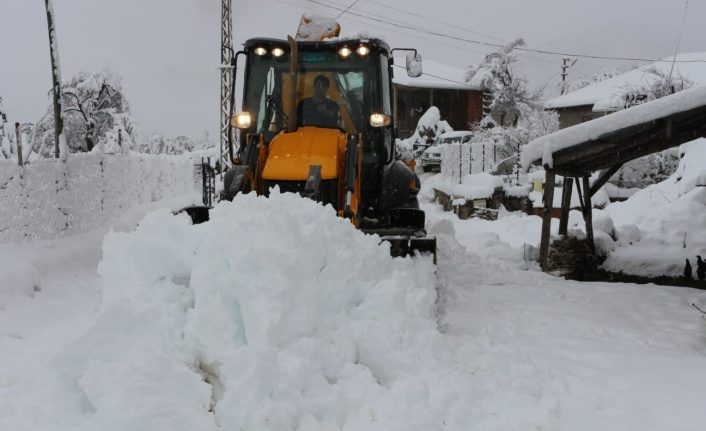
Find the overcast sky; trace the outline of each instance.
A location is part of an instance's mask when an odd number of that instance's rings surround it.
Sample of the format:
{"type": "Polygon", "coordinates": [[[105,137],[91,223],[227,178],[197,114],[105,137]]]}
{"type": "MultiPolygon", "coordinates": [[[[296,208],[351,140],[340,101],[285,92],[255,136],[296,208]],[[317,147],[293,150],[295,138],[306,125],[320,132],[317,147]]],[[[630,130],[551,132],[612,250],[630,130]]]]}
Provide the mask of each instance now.
{"type": "MultiPolygon", "coordinates": [[[[324,0],[233,0],[233,39],[236,50],[248,38],[261,36],[282,38],[295,34],[301,14],[315,12],[335,17],[349,6],[354,5],[339,18],[343,35],[366,29],[384,35],[392,47],[415,47],[423,57],[463,68],[476,62],[494,47],[482,43],[495,44],[522,36],[530,49],[598,57],[623,57],[637,60],[615,60],[581,57],[569,71],[569,80],[588,77],[606,67],[625,67],[673,55],[680,37],[679,52],[706,51],[706,28],[701,21],[706,14],[706,0],[690,0],[685,17],[685,1],[623,0],[506,0],[479,2],[464,0],[369,0],[328,2],[324,0]]],[[[207,130],[217,140],[219,123],[220,0],[54,0],[62,76],[66,81],[78,72],[110,68],[123,78],[123,88],[141,133],[161,132],[168,136],[188,135],[197,137],[207,130]]],[[[42,0],[0,0],[0,93],[10,121],[37,122],[50,103],[48,95],[51,84],[45,8],[42,0]]],[[[527,52],[520,56],[520,73],[529,78],[533,86],[548,84],[547,95],[552,96],[560,79],[562,55],[527,52]]]]}

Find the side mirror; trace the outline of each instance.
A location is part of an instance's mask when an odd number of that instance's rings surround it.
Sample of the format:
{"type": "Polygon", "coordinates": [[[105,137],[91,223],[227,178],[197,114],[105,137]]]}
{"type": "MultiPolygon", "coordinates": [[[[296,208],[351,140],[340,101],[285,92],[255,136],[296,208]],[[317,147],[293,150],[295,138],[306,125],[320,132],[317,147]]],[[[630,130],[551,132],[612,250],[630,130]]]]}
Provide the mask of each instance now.
{"type": "Polygon", "coordinates": [[[422,74],[422,60],[421,56],[416,51],[412,51],[407,53],[406,60],[406,68],[408,76],[414,78],[419,78],[422,74]]]}

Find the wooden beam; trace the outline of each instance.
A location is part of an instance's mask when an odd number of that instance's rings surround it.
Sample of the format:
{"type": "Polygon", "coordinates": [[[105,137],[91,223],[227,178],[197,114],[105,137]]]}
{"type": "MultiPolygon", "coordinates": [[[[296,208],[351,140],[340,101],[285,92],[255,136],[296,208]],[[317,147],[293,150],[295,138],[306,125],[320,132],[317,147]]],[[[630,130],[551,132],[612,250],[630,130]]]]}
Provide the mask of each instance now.
{"type": "Polygon", "coordinates": [[[565,178],[563,186],[562,195],[562,200],[561,215],[559,227],[559,235],[567,235],[568,231],[568,216],[570,211],[572,191],[573,191],[573,178],[565,178]]]}
{"type": "Polygon", "coordinates": [[[552,155],[554,173],[566,176],[578,176],[604,169],[650,154],[674,147],[701,137],[706,137],[706,104],[686,111],[676,113],[659,119],[647,121],[643,123],[606,133],[595,139],[586,141],[573,146],[556,151],[552,155]]]}
{"type": "Polygon", "coordinates": [[[701,137],[706,137],[706,114],[701,116],[681,120],[678,124],[665,120],[661,128],[642,131],[630,136],[622,136],[613,138],[609,141],[588,141],[575,146],[558,151],[553,154],[553,166],[556,171],[590,172],[608,168],[643,156],[671,148],[701,137]]]}
{"type": "Polygon", "coordinates": [[[582,213],[584,212],[585,208],[583,188],[579,179],[588,174],[584,174],[576,179],[576,184],[578,195],[580,206],[582,213]]]}
{"type": "Polygon", "coordinates": [[[591,186],[590,191],[590,196],[594,196],[595,194],[618,170],[622,167],[623,163],[620,163],[610,168],[604,170],[600,173],[597,181],[591,186]]]}
{"type": "Polygon", "coordinates": [[[548,257],[549,253],[550,232],[551,224],[551,214],[553,207],[553,201],[555,185],[555,180],[556,174],[552,170],[547,170],[545,174],[546,176],[544,194],[544,209],[540,248],[540,264],[543,271],[547,270],[548,257]]]}
{"type": "Polygon", "coordinates": [[[592,206],[590,190],[590,180],[588,175],[583,175],[584,199],[585,203],[584,210],[584,219],[586,228],[586,232],[588,243],[592,253],[595,254],[595,246],[593,229],[592,222],[592,206]]]}

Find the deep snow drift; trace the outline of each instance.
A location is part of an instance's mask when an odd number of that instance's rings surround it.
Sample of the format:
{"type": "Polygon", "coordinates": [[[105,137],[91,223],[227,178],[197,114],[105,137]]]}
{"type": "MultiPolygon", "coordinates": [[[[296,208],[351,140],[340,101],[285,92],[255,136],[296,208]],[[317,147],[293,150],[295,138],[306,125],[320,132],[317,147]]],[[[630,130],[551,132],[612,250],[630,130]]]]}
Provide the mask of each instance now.
{"type": "Polygon", "coordinates": [[[217,205],[210,223],[193,226],[185,216],[173,216],[168,209],[134,211],[112,224],[114,232],[97,231],[71,238],[18,245],[0,245],[0,258],[14,266],[0,271],[2,282],[14,277],[17,289],[0,289],[0,423],[1,430],[295,430],[568,430],[701,430],[706,422],[702,396],[706,381],[706,326],[692,302],[706,309],[706,292],[665,286],[571,282],[542,273],[526,255],[527,245],[538,245],[540,218],[501,211],[496,222],[474,219],[462,221],[429,202],[431,179],[425,177],[422,196],[429,229],[439,240],[439,264],[435,269],[430,258],[391,259],[386,245],[355,230],[331,210],[295,196],[275,193],[268,199],[247,195],[217,205]],[[20,277],[28,268],[34,270],[34,277],[20,277]]]}

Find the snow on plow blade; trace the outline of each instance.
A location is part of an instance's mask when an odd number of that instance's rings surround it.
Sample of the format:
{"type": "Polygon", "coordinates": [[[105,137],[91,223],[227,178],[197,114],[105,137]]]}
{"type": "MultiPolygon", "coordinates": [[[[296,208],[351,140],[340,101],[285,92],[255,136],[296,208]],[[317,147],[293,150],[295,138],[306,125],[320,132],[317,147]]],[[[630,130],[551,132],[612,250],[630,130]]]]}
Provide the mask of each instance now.
{"type": "Polygon", "coordinates": [[[391,255],[395,257],[414,256],[416,251],[422,254],[432,254],[434,264],[436,264],[436,238],[434,237],[413,238],[407,237],[383,237],[382,239],[390,243],[391,247],[391,255]]]}
{"type": "Polygon", "coordinates": [[[436,265],[436,237],[428,237],[424,231],[405,229],[362,229],[365,234],[376,234],[380,236],[382,240],[390,243],[391,249],[391,257],[397,257],[414,256],[416,252],[423,254],[432,254],[434,263],[436,265]]]}

